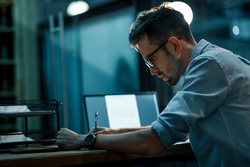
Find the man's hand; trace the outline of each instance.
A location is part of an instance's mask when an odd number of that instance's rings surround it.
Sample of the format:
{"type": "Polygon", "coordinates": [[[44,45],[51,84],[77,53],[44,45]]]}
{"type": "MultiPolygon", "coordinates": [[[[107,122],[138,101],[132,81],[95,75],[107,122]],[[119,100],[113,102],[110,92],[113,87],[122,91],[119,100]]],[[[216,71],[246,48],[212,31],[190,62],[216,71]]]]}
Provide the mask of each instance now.
{"type": "Polygon", "coordinates": [[[59,149],[64,150],[77,150],[82,148],[85,147],[84,140],[86,136],[87,135],[84,135],[78,134],[66,128],[61,128],[59,132],[57,134],[57,138],[56,143],[59,149]]]}

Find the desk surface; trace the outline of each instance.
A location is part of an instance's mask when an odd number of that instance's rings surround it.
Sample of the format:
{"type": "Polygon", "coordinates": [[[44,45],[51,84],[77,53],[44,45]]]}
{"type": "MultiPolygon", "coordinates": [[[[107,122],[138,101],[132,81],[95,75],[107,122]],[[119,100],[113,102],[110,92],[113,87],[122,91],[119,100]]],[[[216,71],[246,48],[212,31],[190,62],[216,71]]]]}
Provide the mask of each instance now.
{"type": "Polygon", "coordinates": [[[86,149],[70,151],[47,152],[45,153],[28,153],[20,154],[0,153],[0,162],[1,166],[14,166],[18,165],[19,167],[26,166],[41,166],[71,166],[75,165],[86,164],[91,165],[99,163],[116,163],[116,164],[120,163],[124,164],[124,162],[133,162],[137,161],[146,162],[150,159],[151,162],[156,161],[154,162],[161,161],[176,161],[195,160],[195,156],[191,148],[189,142],[184,144],[175,144],[160,155],[156,157],[137,156],[119,153],[114,152],[105,150],[90,150],[86,149]]]}

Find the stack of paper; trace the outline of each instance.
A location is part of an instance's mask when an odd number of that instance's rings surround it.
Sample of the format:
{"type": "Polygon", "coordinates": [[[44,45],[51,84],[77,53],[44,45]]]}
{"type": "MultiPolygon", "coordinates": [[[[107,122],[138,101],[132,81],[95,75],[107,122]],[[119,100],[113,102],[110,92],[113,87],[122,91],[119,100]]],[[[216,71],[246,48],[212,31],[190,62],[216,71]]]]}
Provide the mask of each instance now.
{"type": "Polygon", "coordinates": [[[35,141],[29,137],[26,137],[26,136],[22,134],[17,134],[19,135],[1,135],[0,138],[0,144],[9,143],[16,142],[31,141],[35,141]]]}
{"type": "Polygon", "coordinates": [[[26,112],[30,112],[30,111],[26,105],[18,105],[16,106],[0,106],[0,114],[5,114],[18,113],[23,112],[21,113],[26,112]]]}

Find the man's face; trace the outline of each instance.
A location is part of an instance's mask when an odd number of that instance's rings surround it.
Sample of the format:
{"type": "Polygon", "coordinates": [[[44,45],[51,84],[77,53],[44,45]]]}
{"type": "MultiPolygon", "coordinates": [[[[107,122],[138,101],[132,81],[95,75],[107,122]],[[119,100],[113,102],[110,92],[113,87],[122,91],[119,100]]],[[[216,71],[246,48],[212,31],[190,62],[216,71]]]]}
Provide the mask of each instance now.
{"type": "MultiPolygon", "coordinates": [[[[162,49],[160,49],[152,55],[149,59],[154,63],[155,67],[150,67],[150,72],[152,75],[156,75],[160,78],[161,78],[169,84],[167,85],[173,86],[177,84],[182,75],[181,72],[183,67],[181,61],[178,59],[173,55],[172,54],[168,55],[165,53],[167,52],[162,49]]],[[[159,47],[156,45],[150,45],[149,42],[148,37],[145,35],[139,40],[138,45],[139,49],[142,55],[144,60],[152,53],[159,47]]]]}

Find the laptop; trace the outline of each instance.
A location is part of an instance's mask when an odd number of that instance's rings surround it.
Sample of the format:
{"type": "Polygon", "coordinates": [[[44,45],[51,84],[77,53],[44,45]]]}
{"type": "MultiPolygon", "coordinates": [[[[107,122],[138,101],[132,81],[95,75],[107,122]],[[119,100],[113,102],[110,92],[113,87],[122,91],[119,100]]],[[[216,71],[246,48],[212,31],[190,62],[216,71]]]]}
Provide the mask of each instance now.
{"type": "Polygon", "coordinates": [[[138,93],[126,93],[114,94],[92,95],[84,95],[83,98],[85,110],[87,121],[88,130],[91,130],[95,125],[95,114],[98,110],[98,126],[103,127],[115,128],[136,127],[147,126],[152,124],[157,118],[159,114],[159,105],[158,96],[156,92],[140,92],[138,93]]]}

